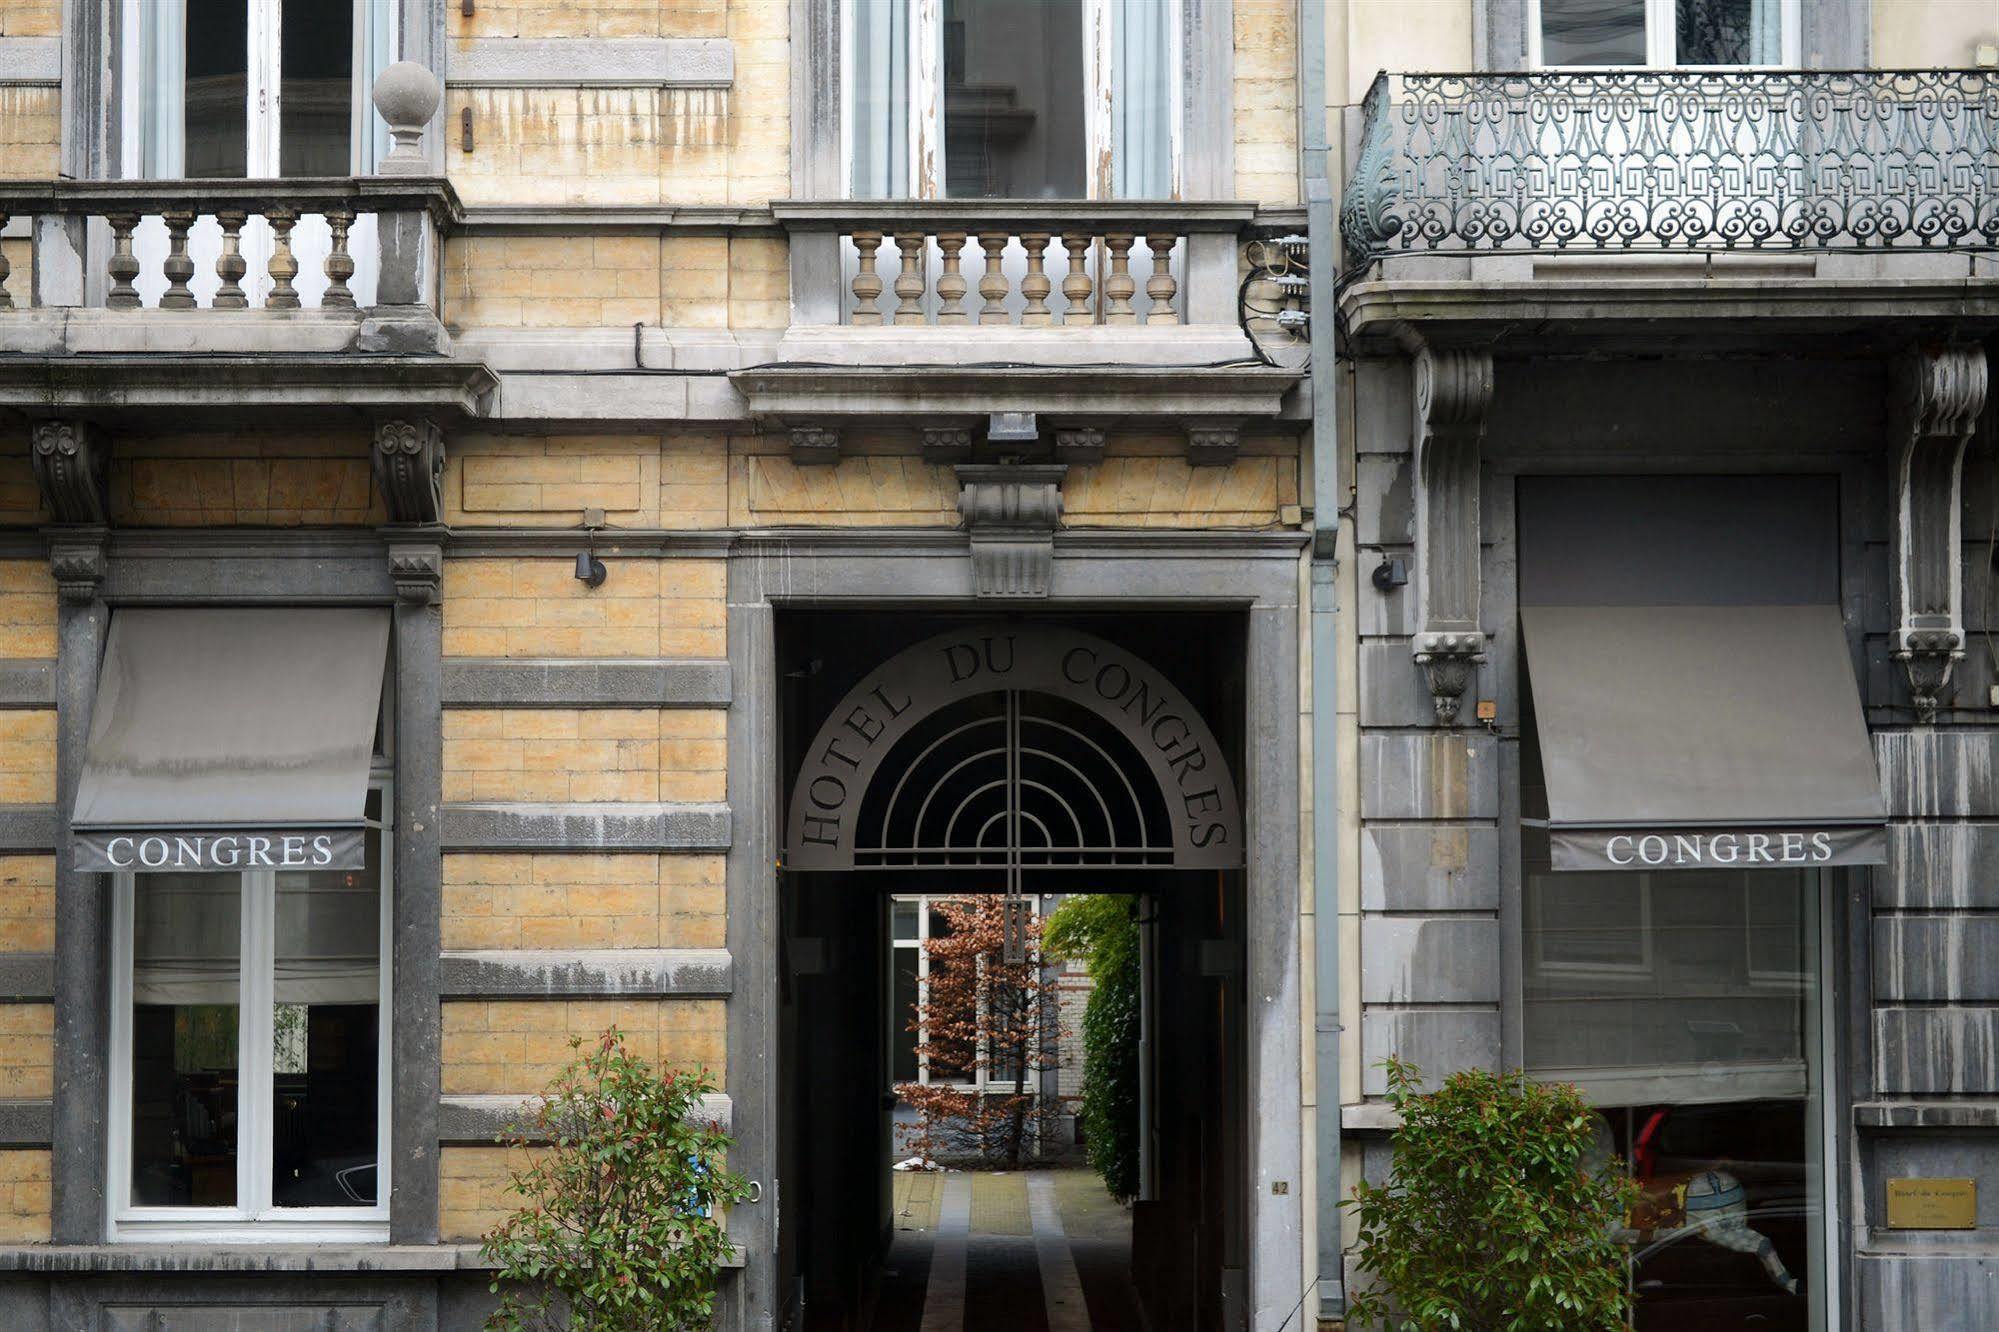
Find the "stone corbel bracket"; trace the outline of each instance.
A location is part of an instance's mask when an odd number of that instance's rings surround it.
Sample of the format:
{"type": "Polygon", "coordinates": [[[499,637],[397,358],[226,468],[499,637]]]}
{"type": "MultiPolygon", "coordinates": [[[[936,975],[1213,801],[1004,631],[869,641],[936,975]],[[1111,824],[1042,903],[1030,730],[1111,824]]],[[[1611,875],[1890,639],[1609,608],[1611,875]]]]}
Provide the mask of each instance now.
{"type": "Polygon", "coordinates": [[[1063,464],[963,464],[954,469],[961,486],[958,507],[971,540],[971,556],[975,594],[981,599],[1032,599],[1048,597],[1052,575],[1054,534],[1060,523],[1063,506],[1060,487],[1068,468],[1063,464]]]}
{"type": "Polygon", "coordinates": [[[377,426],[371,457],[374,474],[391,524],[435,524],[442,521],[442,477],[446,453],[443,430],[429,419],[384,421],[377,426]]]}
{"type": "Polygon", "coordinates": [[[110,439],[102,430],[84,421],[64,419],[36,422],[31,429],[31,462],[41,498],[53,522],[60,524],[108,525],[109,516],[110,439]]]}
{"type": "Polygon", "coordinates": [[[389,568],[399,599],[414,606],[430,605],[435,601],[441,584],[443,561],[443,548],[438,529],[417,528],[393,536],[389,543],[389,568]]]}
{"type": "Polygon", "coordinates": [[[1919,721],[1933,723],[1963,650],[1961,534],[1962,461],[1988,396],[1988,368],[1984,348],[1970,343],[1912,349],[1894,365],[1890,419],[1895,449],[1893,597],[1896,628],[1891,651],[1904,670],[1919,721]]]}
{"type": "Polygon", "coordinates": [[[1481,628],[1480,460],[1486,412],[1493,394],[1494,370],[1490,353],[1482,350],[1444,350],[1425,347],[1414,363],[1414,404],[1417,631],[1412,641],[1412,656],[1425,672],[1438,724],[1448,726],[1456,723],[1462,698],[1486,655],[1487,640],[1481,628]]]}
{"type": "Polygon", "coordinates": [[[796,465],[832,465],[840,460],[840,435],[837,427],[821,425],[793,425],[788,428],[789,450],[792,462],[796,465]]]}
{"type": "Polygon", "coordinates": [[[108,572],[107,543],[108,529],[101,526],[76,525],[48,529],[50,568],[60,601],[73,605],[88,605],[96,599],[108,572]]]}

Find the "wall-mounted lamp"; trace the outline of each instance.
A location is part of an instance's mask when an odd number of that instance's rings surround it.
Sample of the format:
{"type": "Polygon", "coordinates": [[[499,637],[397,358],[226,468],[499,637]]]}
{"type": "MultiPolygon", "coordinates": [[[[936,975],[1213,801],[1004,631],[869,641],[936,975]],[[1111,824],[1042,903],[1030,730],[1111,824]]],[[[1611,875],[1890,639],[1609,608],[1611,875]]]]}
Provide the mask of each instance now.
{"type": "Polygon", "coordinates": [[[1408,576],[1404,560],[1399,557],[1384,556],[1372,571],[1371,580],[1375,588],[1382,593],[1389,593],[1407,584],[1408,576]]]}
{"type": "Polygon", "coordinates": [[[592,589],[602,585],[607,579],[607,567],[594,553],[594,533],[605,525],[605,512],[601,509],[590,508],[584,510],[584,526],[589,535],[587,549],[577,556],[574,577],[592,589]]]}

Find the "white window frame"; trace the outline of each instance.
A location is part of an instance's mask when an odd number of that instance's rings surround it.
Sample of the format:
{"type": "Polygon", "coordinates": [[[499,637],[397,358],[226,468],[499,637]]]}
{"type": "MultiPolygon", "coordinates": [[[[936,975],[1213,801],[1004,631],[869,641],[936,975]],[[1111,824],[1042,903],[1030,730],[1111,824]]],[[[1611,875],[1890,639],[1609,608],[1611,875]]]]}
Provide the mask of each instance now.
{"type": "Polygon", "coordinates": [[[376,1205],[365,1207],[279,1207],[271,1203],[274,1052],[275,871],[249,871],[240,875],[237,1203],[231,1207],[134,1205],[131,1201],[134,918],[136,875],[113,875],[107,1206],[106,1231],[110,1242],[386,1243],[390,1237],[393,1017],[393,831],[388,812],[394,808],[390,778],[378,772],[373,782],[384,818],[370,830],[379,840],[380,887],[377,1096],[376,1205]]]}
{"type": "Polygon", "coordinates": [[[1578,72],[1647,69],[1773,70],[1798,69],[1801,65],[1801,22],[1802,0],[1782,0],[1781,17],[1781,61],[1776,64],[1728,65],[1682,65],[1676,58],[1676,0],[1642,0],[1646,8],[1646,59],[1639,65],[1544,65],[1542,45],[1542,0],[1527,0],[1527,55],[1530,68],[1555,72],[1578,72]]]}
{"type": "MultiPolygon", "coordinates": [[[[913,199],[945,199],[942,65],[943,55],[943,0],[906,0],[910,12],[908,56],[910,107],[908,179],[913,199]]],[[[1087,199],[1114,198],[1113,27],[1113,0],[1074,0],[1083,10],[1085,88],[1078,90],[1086,105],[1087,199]]],[[[854,5],[868,0],[843,0],[841,12],[840,73],[841,86],[840,149],[843,197],[853,197],[853,136],[856,90],[854,73],[854,5]]],[[[1170,197],[1178,199],[1183,191],[1184,99],[1183,21],[1169,22],[1169,66],[1174,75],[1169,124],[1170,197]]],[[[1182,10],[1188,0],[1156,0],[1182,10]]]]}
{"type": "MultiPolygon", "coordinates": [[[[933,904],[962,896],[958,893],[891,895],[888,917],[891,949],[915,949],[917,956],[917,1002],[919,1013],[927,1001],[931,960],[925,944],[932,938],[930,927],[933,904]],[[918,927],[916,939],[894,938],[894,904],[911,902],[917,905],[918,927]]],[[[929,1061],[919,1050],[917,1057],[917,1085],[938,1086],[969,1093],[976,1092],[1012,1094],[1016,1079],[990,1076],[992,1061],[989,1049],[975,1051],[972,1079],[946,1082],[932,1080],[929,1061]]],[[[897,1009],[893,984],[889,985],[887,1003],[891,1050],[895,1033],[903,1028],[904,1017],[897,1009]]],[[[1029,895],[1037,915],[1045,918],[1047,903],[1042,895],[1029,895]]],[[[1029,1067],[1030,1095],[1038,1094],[1038,1073],[1029,1067]]],[[[1031,1065],[1041,1046],[1038,1036],[1030,1042],[1028,1058],[1031,1065]]],[[[928,1041],[927,1026],[916,1033],[919,1047],[928,1041]]]]}
{"type": "Polygon", "coordinates": [[[1619,877],[1635,879],[1640,909],[1639,928],[1642,960],[1636,963],[1604,962],[1548,961],[1545,954],[1547,897],[1545,893],[1536,894],[1536,927],[1533,932],[1534,952],[1532,959],[1535,973],[1554,976],[1632,980],[1652,978],[1655,969],[1652,924],[1652,874],[1645,872],[1624,874],[1619,877]]]}

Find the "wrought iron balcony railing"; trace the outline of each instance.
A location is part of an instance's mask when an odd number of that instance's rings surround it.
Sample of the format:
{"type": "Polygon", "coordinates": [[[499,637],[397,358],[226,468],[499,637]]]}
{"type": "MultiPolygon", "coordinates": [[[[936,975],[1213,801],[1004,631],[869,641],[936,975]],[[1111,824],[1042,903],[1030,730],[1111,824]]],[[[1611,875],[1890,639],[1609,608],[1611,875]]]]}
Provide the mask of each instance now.
{"type": "Polygon", "coordinates": [[[1345,191],[1341,222],[1350,270],[1401,253],[1469,254],[1523,250],[1597,251],[1999,249],[1999,72],[1980,70],[1826,72],[1648,71],[1381,75],[1365,97],[1362,143],[1345,191]]]}

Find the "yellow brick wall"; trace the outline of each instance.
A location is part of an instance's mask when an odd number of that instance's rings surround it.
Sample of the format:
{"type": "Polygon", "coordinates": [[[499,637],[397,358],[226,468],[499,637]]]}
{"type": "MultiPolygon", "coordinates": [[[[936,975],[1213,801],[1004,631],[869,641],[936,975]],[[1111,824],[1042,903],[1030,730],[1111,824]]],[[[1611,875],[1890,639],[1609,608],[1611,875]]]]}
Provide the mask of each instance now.
{"type": "Polygon", "coordinates": [[[0,1243],[45,1243],[50,1239],[51,1189],[51,1153],[46,1149],[0,1149],[0,1243]]]}
{"type": "Polygon", "coordinates": [[[443,862],[442,945],[445,949],[496,949],[717,948],[725,945],[725,867],[721,855],[518,853],[445,855],[443,862]]]}
{"type": "Polygon", "coordinates": [[[1297,30],[1295,0],[1234,0],[1235,68],[1234,165],[1237,197],[1268,205],[1298,203],[1296,122],[1297,30]]]}
{"type": "Polygon", "coordinates": [[[452,1146],[439,1152],[439,1238],[446,1242],[478,1241],[521,1205],[521,1198],[510,1189],[513,1173],[526,1168],[534,1156],[528,1150],[497,1146],[481,1147],[452,1146]]]}
{"type": "Polygon", "coordinates": [[[52,1096],[53,1040],[53,1005],[48,1003],[0,1003],[0,1099],[46,1099],[52,1096]]]}
{"type": "Polygon", "coordinates": [[[442,1004],[442,1090],[445,1095],[528,1094],[540,1091],[576,1057],[568,1041],[573,1034],[589,1039],[614,1025],[620,1028],[632,1053],[659,1067],[704,1068],[718,1086],[725,1074],[725,1017],[723,1000],[667,999],[565,1000],[544,999],[451,1001],[442,1004]]]}
{"type": "Polygon", "coordinates": [[[46,562],[39,560],[0,561],[0,659],[53,659],[57,654],[56,631],[56,588],[46,562]]]}
{"type": "Polygon", "coordinates": [[[113,520],[122,525],[148,526],[380,524],[386,517],[373,484],[369,460],[370,438],[363,433],[141,437],[120,441],[110,479],[113,520]]]}
{"type": "Polygon", "coordinates": [[[585,507],[603,508],[612,526],[649,527],[660,526],[661,442],[657,435],[452,436],[442,485],[446,521],[455,525],[490,526],[570,526],[580,523],[585,507]]]}
{"type": "Polygon", "coordinates": [[[54,857],[45,855],[0,855],[0,953],[49,953],[54,947],[54,857]]]}
{"type": "Polygon", "coordinates": [[[454,328],[567,327],[628,327],[635,323],[692,328],[783,328],[789,320],[788,255],[780,237],[643,236],[463,237],[446,242],[444,319],[454,328]]]}
{"type": "MultiPolygon", "coordinates": [[[[741,526],[954,526],[960,521],[956,506],[959,488],[951,469],[926,463],[915,454],[859,454],[857,449],[834,464],[795,465],[784,452],[739,453],[732,461],[731,520],[741,526]]],[[[780,436],[745,442],[747,447],[779,451],[786,446],[780,436]]]]}
{"type": "MultiPolygon", "coordinates": [[[[58,88],[42,85],[0,85],[0,178],[48,178],[57,174],[60,150],[60,104],[58,88]]],[[[19,262],[10,251],[10,261],[19,262]]],[[[0,15],[0,24],[8,21],[0,15]]]]}
{"type": "Polygon", "coordinates": [[[62,0],[0,0],[0,37],[50,37],[60,35],[62,0]]]}
{"type": "Polygon", "coordinates": [[[457,3],[447,7],[447,34],[453,38],[654,37],[681,38],[721,37],[727,35],[727,0],[480,0],[469,15],[457,3]]]}
{"type": "Polygon", "coordinates": [[[726,713],[716,709],[463,709],[443,713],[443,797],[446,801],[717,802],[725,797],[726,713]]]}
{"type": "Polygon", "coordinates": [[[614,543],[599,542],[610,572],[605,584],[593,590],[575,579],[572,559],[467,559],[446,561],[443,577],[443,650],[446,656],[503,657],[639,657],[719,659],[726,656],[726,563],[719,559],[618,558],[614,543]]]}
{"type": "Polygon", "coordinates": [[[1299,520],[1287,507],[1299,505],[1299,440],[1287,435],[1245,436],[1239,460],[1226,467],[1192,466],[1185,460],[1183,437],[1176,435],[1119,435],[1108,438],[1102,464],[1072,467],[1063,484],[1064,524],[1073,527],[1268,527],[1299,520]]]}
{"type": "Polygon", "coordinates": [[[49,804],[55,799],[56,712],[51,709],[0,710],[0,804],[49,804]]]}

